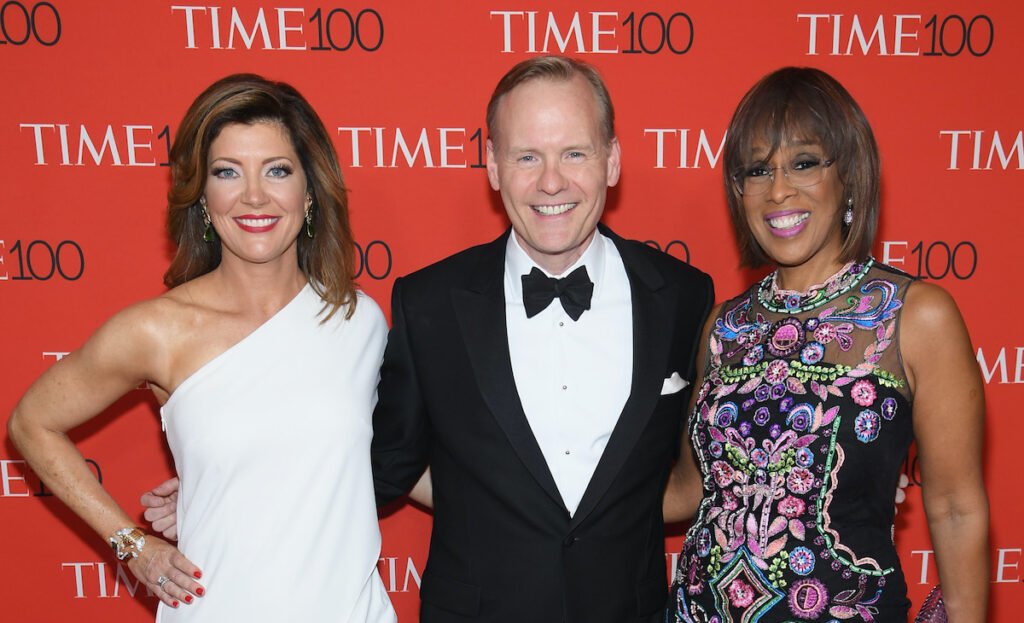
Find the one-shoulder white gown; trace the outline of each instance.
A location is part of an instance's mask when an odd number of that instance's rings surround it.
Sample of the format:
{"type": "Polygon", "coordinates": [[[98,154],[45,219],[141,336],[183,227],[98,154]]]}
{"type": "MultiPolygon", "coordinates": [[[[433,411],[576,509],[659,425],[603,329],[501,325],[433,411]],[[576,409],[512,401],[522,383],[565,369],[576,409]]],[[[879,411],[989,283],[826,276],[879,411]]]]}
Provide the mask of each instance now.
{"type": "Polygon", "coordinates": [[[181,484],[177,507],[180,550],[202,569],[206,595],[176,609],[159,605],[157,622],[292,622],[389,623],[397,620],[376,568],[381,548],[370,465],[371,420],[387,328],[382,313],[372,299],[360,293],[354,316],[345,320],[343,309],[320,325],[322,301],[308,284],[293,300],[251,334],[203,366],[180,385],[160,411],[181,484]]]}

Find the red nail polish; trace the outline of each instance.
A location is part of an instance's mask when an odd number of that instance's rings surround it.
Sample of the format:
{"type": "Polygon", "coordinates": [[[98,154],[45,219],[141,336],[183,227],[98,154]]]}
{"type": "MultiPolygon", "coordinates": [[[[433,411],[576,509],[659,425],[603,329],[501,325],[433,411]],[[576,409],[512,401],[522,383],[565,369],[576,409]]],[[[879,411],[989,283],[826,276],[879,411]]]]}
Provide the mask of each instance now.
{"type": "Polygon", "coordinates": [[[186,595],[185,599],[184,597],[185,602],[190,604],[191,603],[193,599],[192,595],[186,595]]]}
{"type": "Polygon", "coordinates": [[[177,608],[179,607],[179,602],[175,600],[175,601],[172,602],[172,607],[177,608]]]}
{"type": "Polygon", "coordinates": [[[205,591],[206,590],[202,587],[197,587],[196,591],[194,592],[200,597],[204,595],[205,591]]]}
{"type": "Polygon", "coordinates": [[[194,577],[198,579],[202,577],[202,572],[198,570],[196,570],[193,575],[194,575],[194,577]]]}

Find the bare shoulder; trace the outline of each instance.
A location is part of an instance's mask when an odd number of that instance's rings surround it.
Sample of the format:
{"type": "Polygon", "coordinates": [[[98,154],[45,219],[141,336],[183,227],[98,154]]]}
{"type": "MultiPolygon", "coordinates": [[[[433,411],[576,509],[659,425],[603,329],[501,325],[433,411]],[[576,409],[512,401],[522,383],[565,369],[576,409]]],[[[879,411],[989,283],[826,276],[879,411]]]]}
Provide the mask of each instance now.
{"type": "Polygon", "coordinates": [[[966,339],[967,333],[960,311],[951,295],[944,289],[934,284],[918,281],[910,286],[905,297],[901,320],[902,348],[904,355],[913,355],[915,350],[922,349],[931,351],[945,343],[966,339]]]}
{"type": "Polygon", "coordinates": [[[94,401],[93,406],[100,409],[132,387],[144,381],[160,382],[165,376],[169,360],[167,320],[176,316],[172,303],[162,296],[128,306],[111,316],[78,348],[48,370],[39,385],[43,394],[54,395],[57,388],[74,388],[74,393],[84,403],[94,401]]]}
{"type": "Polygon", "coordinates": [[[86,347],[91,343],[125,342],[119,348],[138,346],[140,350],[150,350],[159,339],[161,319],[167,315],[161,297],[151,299],[133,304],[121,310],[108,319],[87,342],[86,347]]]}
{"type": "MultiPolygon", "coordinates": [[[[212,284],[206,282],[204,276],[175,287],[161,296],[143,303],[147,306],[144,311],[149,331],[171,350],[189,349],[197,342],[208,341],[224,330],[224,326],[239,322],[239,308],[224,299],[212,284]]],[[[235,335],[226,335],[224,339],[236,339],[235,335]]],[[[240,322],[239,330],[247,332],[240,322]]]]}
{"type": "Polygon", "coordinates": [[[900,349],[912,388],[920,382],[954,371],[964,372],[972,367],[976,368],[970,340],[964,320],[952,296],[945,289],[933,284],[919,281],[912,284],[907,291],[901,316],[900,349]]]}
{"type": "Polygon", "coordinates": [[[161,388],[173,387],[178,376],[177,370],[181,365],[181,353],[189,351],[196,343],[204,341],[205,330],[218,318],[218,311],[199,284],[188,282],[170,290],[162,295],[133,305],[118,313],[108,324],[130,340],[130,345],[126,344],[138,361],[145,361],[149,376],[147,380],[161,388]]]}
{"type": "Polygon", "coordinates": [[[190,301],[189,296],[181,291],[186,286],[180,286],[162,295],[136,303],[122,310],[109,319],[101,330],[125,337],[146,348],[152,348],[173,339],[189,326],[199,310],[199,306],[190,301]]]}
{"type": "Polygon", "coordinates": [[[149,312],[153,320],[159,322],[161,326],[175,332],[185,329],[196,322],[197,318],[212,312],[214,306],[207,301],[201,288],[193,282],[188,282],[172,289],[161,296],[146,302],[152,306],[149,312]]]}
{"type": "Polygon", "coordinates": [[[903,322],[905,327],[907,322],[929,325],[953,322],[962,324],[961,314],[952,296],[942,287],[926,281],[916,281],[909,287],[904,301],[903,322]]]}

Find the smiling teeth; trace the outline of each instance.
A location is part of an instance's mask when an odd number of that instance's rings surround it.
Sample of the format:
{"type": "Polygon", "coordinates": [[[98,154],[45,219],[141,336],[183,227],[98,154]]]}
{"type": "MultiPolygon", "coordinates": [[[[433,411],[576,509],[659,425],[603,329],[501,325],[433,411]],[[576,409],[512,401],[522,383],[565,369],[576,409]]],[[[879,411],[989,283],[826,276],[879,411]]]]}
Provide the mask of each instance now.
{"type": "Polygon", "coordinates": [[[576,206],[576,203],[565,203],[567,204],[553,205],[533,205],[533,209],[543,215],[557,215],[565,213],[576,206]]]}
{"type": "Polygon", "coordinates": [[[809,217],[809,213],[802,213],[798,214],[792,214],[767,220],[771,227],[775,229],[788,229],[797,226],[809,217]]]}
{"type": "Polygon", "coordinates": [[[267,218],[253,219],[238,219],[238,222],[244,226],[257,228],[261,227],[265,227],[274,223],[279,219],[272,217],[267,218]]]}

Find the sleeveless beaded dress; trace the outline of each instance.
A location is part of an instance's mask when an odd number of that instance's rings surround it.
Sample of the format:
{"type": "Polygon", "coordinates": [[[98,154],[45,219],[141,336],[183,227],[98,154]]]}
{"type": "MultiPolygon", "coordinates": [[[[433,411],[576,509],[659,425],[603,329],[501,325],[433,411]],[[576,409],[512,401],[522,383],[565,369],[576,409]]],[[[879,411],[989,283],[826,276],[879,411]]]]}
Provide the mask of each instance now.
{"type": "Polygon", "coordinates": [[[723,305],[709,337],[705,374],[688,430],[703,478],[704,497],[680,555],[666,621],[694,623],[906,622],[909,605],[902,571],[893,543],[894,493],[912,436],[911,396],[899,352],[899,317],[911,276],[871,260],[849,264],[823,284],[803,293],[776,290],[773,274],[723,305]]]}

